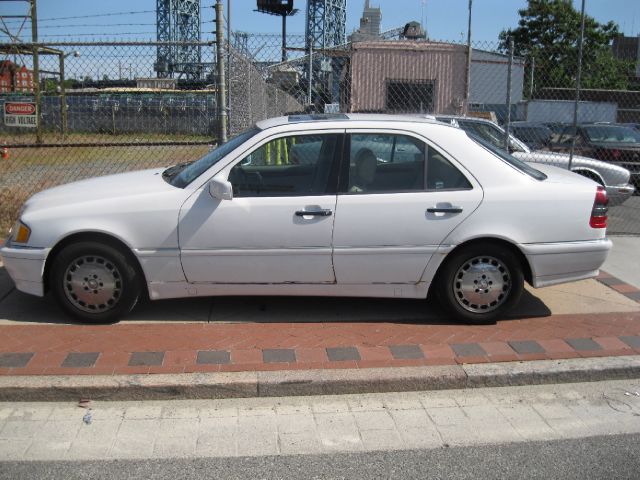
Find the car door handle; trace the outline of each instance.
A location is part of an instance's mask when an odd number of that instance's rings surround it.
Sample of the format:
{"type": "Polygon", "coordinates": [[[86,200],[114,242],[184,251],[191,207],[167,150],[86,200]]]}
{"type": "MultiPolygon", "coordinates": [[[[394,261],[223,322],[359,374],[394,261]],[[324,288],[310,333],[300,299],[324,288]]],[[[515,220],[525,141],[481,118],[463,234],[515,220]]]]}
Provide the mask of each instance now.
{"type": "Polygon", "coordinates": [[[296,217],[297,216],[331,216],[332,214],[332,210],[328,209],[321,209],[317,210],[299,210],[295,212],[296,217]]]}
{"type": "Polygon", "coordinates": [[[451,206],[453,207],[440,207],[442,208],[435,207],[431,208],[427,208],[427,212],[430,213],[460,213],[464,210],[462,208],[455,206],[451,206]]]}

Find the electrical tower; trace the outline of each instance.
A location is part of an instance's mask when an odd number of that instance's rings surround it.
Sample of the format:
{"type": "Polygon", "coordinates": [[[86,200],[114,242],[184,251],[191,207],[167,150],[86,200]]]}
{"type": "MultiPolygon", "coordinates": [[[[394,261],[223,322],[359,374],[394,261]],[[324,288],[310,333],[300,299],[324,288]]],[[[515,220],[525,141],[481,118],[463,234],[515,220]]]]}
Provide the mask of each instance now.
{"type": "MultiPolygon", "coordinates": [[[[157,0],[157,42],[200,42],[201,37],[200,20],[200,0],[157,0]]],[[[172,78],[177,74],[178,78],[185,76],[190,79],[200,79],[203,71],[200,46],[194,45],[165,45],[157,47],[157,58],[154,68],[157,73],[158,78],[172,78]]]]}
{"type": "Polygon", "coordinates": [[[308,0],[306,18],[306,49],[318,50],[329,48],[345,43],[346,23],[346,0],[308,0]]]}

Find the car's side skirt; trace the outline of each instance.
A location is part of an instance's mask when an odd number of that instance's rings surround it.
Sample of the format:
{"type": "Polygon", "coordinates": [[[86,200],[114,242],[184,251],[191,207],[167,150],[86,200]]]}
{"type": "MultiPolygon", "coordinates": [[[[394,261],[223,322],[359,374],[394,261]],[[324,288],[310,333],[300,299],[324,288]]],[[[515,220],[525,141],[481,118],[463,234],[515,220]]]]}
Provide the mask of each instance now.
{"type": "Polygon", "coordinates": [[[153,283],[148,284],[149,296],[154,300],[160,299],[205,296],[321,296],[407,298],[426,298],[429,286],[428,282],[420,282],[416,284],[297,284],[290,283],[286,284],[194,284],[182,282],[153,283]]]}

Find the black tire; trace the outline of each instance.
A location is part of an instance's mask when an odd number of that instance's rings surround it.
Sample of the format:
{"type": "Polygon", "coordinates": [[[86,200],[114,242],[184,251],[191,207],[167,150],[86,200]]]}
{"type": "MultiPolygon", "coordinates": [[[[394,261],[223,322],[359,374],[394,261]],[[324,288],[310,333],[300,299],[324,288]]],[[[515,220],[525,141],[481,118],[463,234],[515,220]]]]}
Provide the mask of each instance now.
{"type": "Polygon", "coordinates": [[[441,304],[455,319],[471,324],[492,324],[518,303],[523,292],[524,280],[521,264],[515,254],[507,247],[498,244],[486,243],[471,245],[461,249],[445,260],[444,264],[436,279],[436,293],[441,304]]]}
{"type": "Polygon", "coordinates": [[[141,294],[140,279],[134,267],[123,252],[106,244],[94,242],[79,242],[68,246],[58,253],[52,264],[50,279],[51,290],[61,308],[70,315],[86,323],[110,323],[116,321],[131,311],[141,294]]]}

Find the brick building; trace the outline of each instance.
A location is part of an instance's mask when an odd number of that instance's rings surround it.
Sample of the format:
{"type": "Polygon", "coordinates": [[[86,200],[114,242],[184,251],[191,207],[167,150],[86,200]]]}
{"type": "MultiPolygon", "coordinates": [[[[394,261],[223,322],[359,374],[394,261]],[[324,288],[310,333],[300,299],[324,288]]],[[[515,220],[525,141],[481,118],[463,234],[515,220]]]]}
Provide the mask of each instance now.
{"type": "Polygon", "coordinates": [[[34,92],[34,81],[33,72],[25,67],[27,66],[19,66],[10,61],[7,60],[0,62],[0,93],[8,93],[13,92],[30,93],[34,92]]]}

